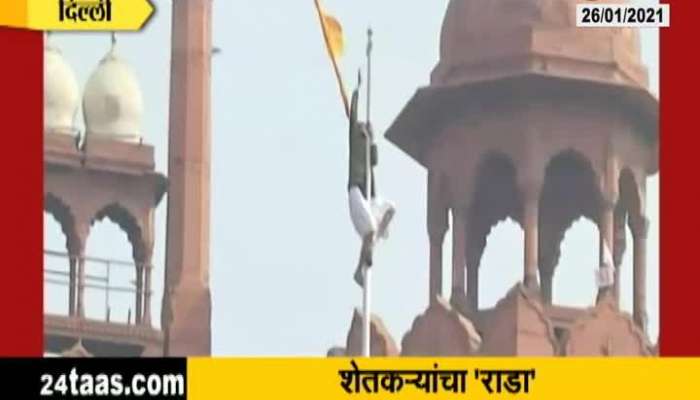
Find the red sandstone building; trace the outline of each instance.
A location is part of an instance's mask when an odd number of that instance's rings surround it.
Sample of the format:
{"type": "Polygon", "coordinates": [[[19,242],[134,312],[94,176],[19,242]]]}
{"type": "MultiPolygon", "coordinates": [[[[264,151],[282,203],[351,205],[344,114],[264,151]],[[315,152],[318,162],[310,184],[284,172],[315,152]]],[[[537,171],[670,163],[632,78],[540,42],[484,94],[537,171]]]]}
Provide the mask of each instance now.
{"type": "MultiPolygon", "coordinates": [[[[646,314],[645,273],[647,221],[645,212],[646,178],[658,171],[658,103],[648,91],[647,72],[641,63],[639,33],[631,29],[576,29],[574,0],[450,0],[440,42],[440,61],[432,73],[430,86],[418,90],[387,132],[388,139],[428,170],[427,241],[430,251],[428,292],[430,303],[402,339],[400,348],[375,317],[371,347],[373,355],[650,355],[655,353],[645,333],[646,314]],[[552,305],[552,280],[559,260],[559,246],[568,227],[582,215],[598,224],[601,243],[607,243],[618,268],[627,246],[634,254],[634,310],[631,316],[619,310],[619,287],[598,296],[597,305],[589,310],[552,305]],[[524,228],[523,280],[492,309],[478,307],[479,265],[491,227],[508,217],[524,228]],[[447,233],[452,235],[452,283],[449,293],[442,289],[442,244],[447,233]],[[626,226],[633,232],[633,244],[624,243],[626,226]]],[[[209,232],[211,0],[173,1],[171,93],[168,178],[155,172],[152,147],[142,141],[140,91],[117,52],[110,51],[99,64],[82,94],[86,131],[77,138],[72,122],[80,105],[80,92],[59,51],[48,44],[45,54],[45,209],[59,221],[67,239],[66,254],[69,306],[66,315],[45,315],[46,352],[75,356],[113,356],[206,355],[210,353],[209,232]],[[133,322],[125,323],[86,319],[84,293],[87,283],[85,244],[92,224],[106,217],[126,231],[133,249],[133,262],[123,267],[135,269],[133,322]],[[152,254],[155,241],[166,239],[165,289],[160,330],[152,325],[152,254]],[[167,190],[168,196],[167,238],[155,238],[153,213],[167,190]]],[[[332,354],[359,354],[360,317],[355,314],[345,348],[332,354]]]]}
{"type": "MultiPolygon", "coordinates": [[[[376,316],[372,332],[372,354],[383,355],[613,356],[648,355],[655,353],[646,335],[646,241],[648,225],[645,210],[646,178],[658,172],[658,102],[648,91],[647,69],[641,63],[639,32],[633,29],[581,29],[575,27],[575,0],[451,0],[443,23],[438,64],[432,72],[430,86],[419,89],[390,127],[387,138],[428,170],[426,221],[430,254],[429,308],[416,318],[410,331],[404,335],[399,348],[376,316]],[[623,253],[627,247],[625,230],[628,225],[633,234],[634,278],[634,311],[631,317],[619,309],[619,283],[608,293],[590,294],[597,304],[590,310],[552,305],[552,281],[559,259],[560,245],[569,226],[582,216],[595,222],[600,231],[600,243],[607,243],[612,251],[618,277],[623,253]],[[510,217],[524,229],[523,283],[513,287],[493,309],[479,308],[479,265],[491,227],[510,217]],[[448,231],[452,236],[452,287],[449,293],[442,291],[442,245],[448,231]]],[[[360,354],[360,319],[354,315],[345,350],[335,349],[332,354],[360,354]]]]}
{"type": "Polygon", "coordinates": [[[153,147],[143,142],[141,129],[142,103],[139,87],[129,67],[112,48],[100,62],[86,84],[83,95],[83,108],[86,130],[79,137],[72,125],[80,104],[80,95],[74,76],[56,48],[47,43],[45,51],[45,120],[44,151],[45,181],[44,185],[45,209],[58,220],[67,239],[67,252],[63,257],[69,265],[68,274],[45,267],[45,279],[64,282],[69,295],[69,305],[66,315],[45,315],[45,349],[47,353],[74,356],[161,356],[209,355],[211,351],[211,306],[208,271],[209,267],[210,121],[211,0],[173,1],[171,89],[168,178],[155,172],[153,147]],[[169,195],[166,246],[165,286],[160,329],[153,327],[151,311],[152,282],[154,235],[154,212],[167,189],[169,195]],[[92,224],[105,218],[112,220],[126,232],[133,250],[133,263],[122,263],[90,257],[85,254],[85,246],[92,224]],[[85,291],[93,286],[108,291],[126,291],[132,294],[134,315],[126,323],[110,321],[108,311],[106,320],[89,319],[85,314],[85,291]],[[109,275],[93,277],[86,267],[88,263],[102,264],[108,270],[119,267],[135,269],[133,287],[114,288],[109,286],[109,275]]]}

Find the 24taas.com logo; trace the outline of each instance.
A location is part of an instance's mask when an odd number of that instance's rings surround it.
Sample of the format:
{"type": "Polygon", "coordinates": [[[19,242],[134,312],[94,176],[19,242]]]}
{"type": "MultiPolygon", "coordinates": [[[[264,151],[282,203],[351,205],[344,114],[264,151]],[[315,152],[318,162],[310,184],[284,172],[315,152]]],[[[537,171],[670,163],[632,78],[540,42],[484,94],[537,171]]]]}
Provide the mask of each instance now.
{"type": "Polygon", "coordinates": [[[186,387],[184,374],[151,374],[147,375],[141,374],[135,374],[129,379],[120,374],[109,374],[101,373],[96,375],[88,373],[78,373],[75,367],[70,372],[57,375],[47,374],[41,375],[40,397],[84,397],[88,398],[101,397],[138,397],[149,396],[153,398],[171,398],[176,399],[185,398],[186,387]]]}
{"type": "Polygon", "coordinates": [[[112,22],[112,4],[111,0],[59,0],[59,22],[67,21],[80,22],[112,22]]]}

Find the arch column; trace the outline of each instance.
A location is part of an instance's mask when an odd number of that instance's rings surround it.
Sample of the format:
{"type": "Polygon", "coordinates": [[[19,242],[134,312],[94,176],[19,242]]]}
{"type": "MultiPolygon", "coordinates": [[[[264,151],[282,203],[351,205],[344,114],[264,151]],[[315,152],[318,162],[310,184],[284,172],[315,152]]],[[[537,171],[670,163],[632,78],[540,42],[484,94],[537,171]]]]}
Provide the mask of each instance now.
{"type": "Polygon", "coordinates": [[[84,302],[85,282],[86,273],[85,268],[85,246],[89,230],[89,223],[80,222],[76,224],[75,232],[70,240],[69,245],[70,273],[72,275],[69,280],[70,281],[69,298],[70,303],[69,307],[74,311],[69,315],[85,318],[85,306],[84,302]]]}
{"type": "Polygon", "coordinates": [[[614,248],[612,249],[613,261],[615,269],[615,273],[614,294],[616,303],[619,305],[620,301],[620,287],[621,267],[623,258],[626,248],[626,225],[627,215],[625,210],[618,206],[614,212],[614,235],[613,244],[614,248]]]}
{"type": "Polygon", "coordinates": [[[429,278],[429,300],[431,304],[436,301],[436,297],[443,295],[442,286],[443,275],[442,271],[443,257],[442,249],[446,231],[441,232],[443,233],[431,234],[429,239],[430,241],[429,278]]]}
{"type": "MultiPolygon", "coordinates": [[[[610,267],[615,268],[615,264],[613,256],[615,253],[615,210],[619,195],[618,191],[620,171],[617,158],[614,155],[614,151],[613,142],[608,143],[607,155],[605,161],[605,170],[603,184],[601,188],[601,197],[598,220],[600,237],[599,244],[599,267],[602,268],[607,264],[612,263],[610,267]],[[611,260],[606,260],[605,247],[606,245],[610,253],[611,260]]],[[[604,286],[599,288],[598,293],[597,302],[611,294],[616,300],[618,275],[617,269],[614,274],[614,281],[612,286],[604,286]]]]}
{"type": "Polygon", "coordinates": [[[630,219],[630,227],[632,231],[634,252],[633,257],[633,318],[636,324],[645,332],[647,327],[646,292],[646,277],[647,241],[649,222],[647,218],[643,216],[630,219]]]}
{"type": "Polygon", "coordinates": [[[142,219],[142,227],[141,231],[142,237],[142,242],[139,247],[138,256],[136,257],[137,279],[137,287],[136,302],[137,316],[136,323],[148,326],[151,326],[151,314],[152,276],[153,262],[152,260],[154,247],[153,218],[153,211],[151,210],[142,219]]]}
{"type": "Polygon", "coordinates": [[[143,297],[143,281],[144,263],[140,261],[135,261],[136,279],[135,307],[135,319],[134,323],[138,325],[142,323],[143,297]]]}
{"type": "Polygon", "coordinates": [[[551,305],[553,300],[553,281],[554,271],[556,266],[556,262],[554,256],[542,259],[541,266],[539,270],[540,282],[539,281],[540,287],[541,297],[544,304],[551,305]]]}
{"type": "Polygon", "coordinates": [[[133,243],[134,249],[133,255],[135,271],[135,290],[134,305],[135,315],[134,323],[139,326],[143,320],[143,309],[144,287],[144,271],[147,264],[146,258],[151,258],[146,255],[147,251],[147,246],[143,243],[133,243]]]}
{"type": "Polygon", "coordinates": [[[77,313],[77,273],[79,261],[83,254],[84,253],[83,246],[78,243],[78,239],[71,237],[68,240],[67,246],[69,261],[69,297],[68,308],[69,306],[68,315],[74,317],[77,313]]]}
{"type": "Polygon", "coordinates": [[[151,214],[147,220],[148,221],[147,228],[145,231],[147,237],[145,242],[143,264],[144,272],[143,307],[142,324],[150,327],[152,323],[151,311],[152,295],[152,285],[153,257],[154,246],[153,221],[153,213],[151,210],[151,214]]]}
{"type": "Polygon", "coordinates": [[[473,312],[477,312],[479,308],[479,274],[480,254],[474,247],[466,243],[465,247],[468,251],[466,258],[467,263],[466,267],[467,277],[467,298],[469,311],[473,312]]]}
{"type": "MultiPolygon", "coordinates": [[[[609,198],[601,200],[599,219],[599,268],[602,268],[606,264],[604,248],[606,244],[611,254],[614,254],[614,217],[615,201],[609,198]]],[[[600,287],[598,291],[598,302],[609,294],[614,294],[615,290],[615,283],[612,287],[608,286],[600,287]]],[[[617,272],[614,277],[617,279],[617,272]]]]}
{"type": "Polygon", "coordinates": [[[466,212],[463,208],[455,207],[452,210],[452,235],[453,245],[452,256],[452,283],[451,304],[459,306],[462,310],[466,299],[466,291],[465,287],[466,279],[465,273],[466,269],[466,245],[467,241],[466,216],[466,212]]]}
{"type": "Polygon", "coordinates": [[[144,259],[143,266],[144,276],[143,291],[143,310],[141,322],[142,324],[147,326],[151,326],[152,322],[151,313],[152,287],[152,272],[153,268],[151,251],[148,256],[144,259]]]}
{"type": "Polygon", "coordinates": [[[524,260],[523,283],[527,288],[534,289],[539,289],[538,279],[539,259],[539,202],[542,184],[528,183],[521,187],[523,203],[524,252],[524,260]]]}
{"type": "Polygon", "coordinates": [[[444,197],[441,191],[441,183],[435,173],[429,171],[428,180],[427,219],[427,227],[429,239],[430,252],[429,259],[429,303],[433,304],[439,296],[443,295],[442,285],[443,275],[443,248],[444,240],[449,224],[449,210],[444,201],[444,197]]]}

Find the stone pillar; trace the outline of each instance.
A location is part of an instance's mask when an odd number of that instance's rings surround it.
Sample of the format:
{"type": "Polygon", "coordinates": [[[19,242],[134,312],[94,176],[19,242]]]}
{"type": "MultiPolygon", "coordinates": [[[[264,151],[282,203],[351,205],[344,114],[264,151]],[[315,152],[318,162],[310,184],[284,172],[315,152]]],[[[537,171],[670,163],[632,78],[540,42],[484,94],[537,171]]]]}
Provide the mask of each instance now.
{"type": "MultiPolygon", "coordinates": [[[[69,250],[71,262],[77,269],[76,274],[75,290],[78,290],[75,294],[75,306],[73,315],[81,318],[85,318],[85,306],[84,302],[85,282],[86,271],[85,268],[85,245],[89,229],[89,223],[77,223],[75,231],[70,241],[69,250]]],[[[73,265],[71,265],[71,269],[73,269],[73,265]]]]}
{"type": "Polygon", "coordinates": [[[143,274],[144,266],[142,262],[136,259],[135,265],[135,269],[136,277],[135,281],[136,285],[135,302],[135,324],[138,325],[142,323],[143,297],[144,288],[143,287],[143,274]]]}
{"type": "Polygon", "coordinates": [[[560,247],[568,226],[566,213],[549,210],[543,210],[544,215],[541,215],[539,231],[539,273],[541,297],[543,304],[551,305],[553,301],[553,280],[555,272],[559,262],[560,254],[560,247]]]}
{"type": "Polygon", "coordinates": [[[85,270],[85,257],[84,252],[81,252],[77,259],[77,285],[76,314],[78,317],[83,318],[85,317],[85,306],[84,302],[85,280],[86,271],[85,270]]]}
{"type": "MultiPolygon", "coordinates": [[[[150,327],[152,323],[151,319],[152,283],[152,277],[153,263],[152,258],[154,245],[152,239],[152,233],[149,241],[148,239],[146,242],[142,262],[142,266],[144,274],[143,290],[143,305],[142,324],[150,327]]],[[[152,224],[149,224],[150,230],[152,232],[152,224]]]]}
{"type": "Polygon", "coordinates": [[[466,248],[470,249],[467,259],[467,297],[469,310],[473,312],[477,312],[479,308],[479,261],[476,255],[472,255],[474,251],[467,244],[466,248]]]}
{"type": "Polygon", "coordinates": [[[211,0],[190,0],[172,2],[172,22],[169,130],[168,199],[165,284],[163,302],[162,323],[165,345],[164,352],[166,356],[206,356],[211,354],[211,298],[209,285],[210,177],[210,146],[211,34],[211,0]]]}
{"type": "MultiPolygon", "coordinates": [[[[599,266],[604,266],[604,244],[607,244],[608,248],[613,255],[614,253],[614,214],[615,202],[609,199],[605,199],[600,203],[599,226],[599,266]]],[[[599,300],[604,298],[608,294],[614,294],[614,285],[613,288],[609,287],[600,288],[598,295],[599,300]]]]}
{"type": "MultiPolygon", "coordinates": [[[[615,211],[619,193],[619,176],[620,170],[618,161],[615,155],[613,143],[611,141],[608,145],[603,183],[600,188],[601,192],[601,198],[599,210],[598,224],[599,230],[599,267],[605,266],[605,254],[604,249],[606,244],[610,252],[610,256],[614,259],[608,261],[612,263],[611,267],[615,266],[614,256],[615,252],[615,211]]],[[[612,287],[605,287],[599,288],[598,295],[598,301],[602,300],[609,295],[614,297],[617,290],[618,272],[614,274],[615,281],[612,287]]]]}
{"type": "Polygon", "coordinates": [[[539,246],[538,242],[539,238],[539,204],[540,190],[533,186],[525,188],[523,199],[523,215],[524,237],[524,271],[523,282],[525,286],[531,289],[538,289],[538,279],[537,275],[539,266],[539,257],[538,252],[539,246]]]}
{"type": "Polygon", "coordinates": [[[142,324],[150,327],[152,323],[151,316],[151,310],[152,282],[151,284],[153,265],[149,260],[144,266],[145,277],[144,280],[144,309],[142,319],[142,324]]]}
{"type": "Polygon", "coordinates": [[[451,303],[463,306],[466,299],[465,281],[466,259],[466,245],[467,241],[466,234],[466,211],[458,207],[452,209],[452,238],[453,242],[452,261],[452,286],[451,303]]]}
{"type": "Polygon", "coordinates": [[[619,207],[618,206],[614,212],[614,237],[613,244],[614,248],[613,255],[613,260],[615,268],[615,278],[614,293],[616,301],[619,307],[620,299],[620,295],[621,267],[624,254],[626,247],[626,224],[627,214],[625,210],[619,207]]]}
{"type": "Polygon", "coordinates": [[[551,305],[553,300],[553,277],[554,271],[549,269],[545,270],[540,268],[540,287],[542,299],[543,303],[547,305],[551,305]]]}
{"type": "Polygon", "coordinates": [[[76,316],[77,300],[76,296],[77,286],[77,271],[80,257],[82,253],[78,247],[73,244],[73,240],[69,240],[68,250],[69,256],[69,305],[68,316],[76,316]]]}
{"type": "Polygon", "coordinates": [[[440,182],[434,173],[430,172],[428,176],[428,181],[427,220],[427,224],[430,246],[429,273],[429,300],[430,304],[436,301],[437,297],[443,294],[442,287],[443,271],[443,247],[445,235],[449,225],[449,211],[444,201],[444,197],[440,189],[440,182]]]}
{"type": "Polygon", "coordinates": [[[442,295],[442,282],[443,276],[442,269],[443,259],[442,248],[444,241],[445,234],[444,231],[442,235],[430,236],[430,264],[429,291],[430,303],[434,302],[437,297],[442,295]]]}
{"type": "Polygon", "coordinates": [[[634,255],[633,264],[633,279],[634,283],[633,290],[633,316],[635,323],[646,333],[647,323],[646,296],[646,281],[647,241],[648,229],[649,223],[646,217],[641,216],[630,221],[633,238],[634,255]]]}
{"type": "Polygon", "coordinates": [[[151,326],[151,296],[152,292],[151,283],[153,265],[152,264],[152,259],[154,247],[154,211],[150,210],[142,216],[141,242],[139,246],[137,254],[135,256],[137,271],[137,323],[147,326],[151,326]]]}

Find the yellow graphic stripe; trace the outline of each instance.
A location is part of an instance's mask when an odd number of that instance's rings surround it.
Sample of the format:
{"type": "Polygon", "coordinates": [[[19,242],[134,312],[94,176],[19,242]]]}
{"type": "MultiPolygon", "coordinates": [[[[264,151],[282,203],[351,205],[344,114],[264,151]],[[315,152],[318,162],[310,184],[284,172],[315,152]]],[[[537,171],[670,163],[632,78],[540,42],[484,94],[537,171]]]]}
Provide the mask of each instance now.
{"type": "MultiPolygon", "coordinates": [[[[398,371],[404,379],[402,388],[394,393],[382,388],[397,387],[396,382],[386,377],[388,373],[379,374],[379,392],[374,394],[365,392],[350,394],[341,386],[340,370],[353,371],[350,358],[281,359],[276,358],[235,359],[193,358],[188,360],[188,399],[193,400],[224,399],[376,399],[529,399],[545,400],[550,399],[700,399],[700,387],[697,376],[700,371],[700,359],[630,358],[409,358],[353,359],[360,371],[375,370],[398,371]],[[446,371],[451,370],[466,370],[466,393],[453,393],[443,389],[443,378],[439,376],[437,393],[426,393],[408,381],[417,377],[415,371],[446,371]],[[534,379],[529,380],[529,393],[523,393],[521,384],[520,394],[512,394],[504,387],[508,375],[502,375],[502,393],[489,393],[484,384],[484,370],[515,370],[530,371],[534,369],[534,379]],[[478,380],[475,375],[476,368],[483,372],[478,380]],[[412,369],[414,373],[401,373],[412,369]]],[[[372,376],[363,373],[363,378],[369,376],[368,386],[373,387],[372,376]]],[[[489,382],[492,389],[496,388],[496,375],[489,382]]],[[[446,378],[444,382],[449,387],[451,382],[446,378]]]]}
{"type": "Polygon", "coordinates": [[[154,12],[154,7],[149,0],[0,0],[0,26],[5,26],[38,30],[67,31],[136,31],[142,28],[154,12]]]}
{"type": "Polygon", "coordinates": [[[27,26],[27,7],[26,2],[19,0],[0,0],[0,26],[4,26],[18,28],[22,28],[27,26]]]}

